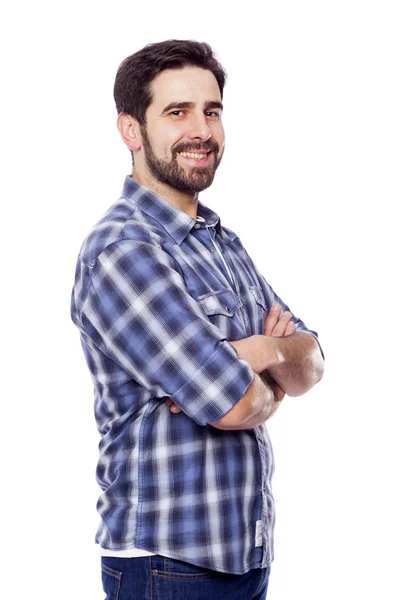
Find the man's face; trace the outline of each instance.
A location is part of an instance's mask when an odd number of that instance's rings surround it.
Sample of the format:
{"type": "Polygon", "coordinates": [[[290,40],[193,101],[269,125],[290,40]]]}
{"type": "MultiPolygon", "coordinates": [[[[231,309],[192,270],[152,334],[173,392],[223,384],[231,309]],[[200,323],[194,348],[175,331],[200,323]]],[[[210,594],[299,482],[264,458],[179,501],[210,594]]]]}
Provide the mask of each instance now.
{"type": "Polygon", "coordinates": [[[146,127],[140,128],[145,163],[148,170],[155,179],[178,190],[190,193],[200,192],[210,186],[223,155],[225,138],[221,119],[222,109],[220,92],[216,79],[210,71],[195,67],[188,67],[181,69],[170,69],[162,71],[152,82],[151,89],[153,100],[146,112],[146,127]],[[187,153],[195,153],[197,156],[188,156],[187,153]]]}

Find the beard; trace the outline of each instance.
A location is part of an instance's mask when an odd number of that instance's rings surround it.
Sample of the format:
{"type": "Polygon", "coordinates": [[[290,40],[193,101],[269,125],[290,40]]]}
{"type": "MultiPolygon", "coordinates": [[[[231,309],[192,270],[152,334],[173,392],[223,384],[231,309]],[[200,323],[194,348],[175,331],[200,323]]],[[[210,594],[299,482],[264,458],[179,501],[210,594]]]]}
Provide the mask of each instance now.
{"type": "Polygon", "coordinates": [[[143,146],[145,153],[145,160],[149,170],[154,178],[161,183],[167,184],[174,189],[193,194],[202,191],[210,186],[214,179],[215,173],[222,159],[223,154],[218,158],[219,145],[214,142],[205,142],[190,146],[175,148],[172,153],[172,158],[168,161],[157,157],[154,152],[146,127],[140,127],[143,146]],[[184,151],[189,152],[199,152],[212,151],[214,154],[214,159],[211,164],[205,167],[194,167],[188,172],[178,164],[177,158],[177,154],[184,151]]]}

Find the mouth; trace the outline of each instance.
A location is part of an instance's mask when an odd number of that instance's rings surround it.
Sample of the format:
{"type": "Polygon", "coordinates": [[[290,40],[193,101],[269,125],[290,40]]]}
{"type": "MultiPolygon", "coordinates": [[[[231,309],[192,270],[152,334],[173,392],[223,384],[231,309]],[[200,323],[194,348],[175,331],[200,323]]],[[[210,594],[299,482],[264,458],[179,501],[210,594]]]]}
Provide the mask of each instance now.
{"type": "Polygon", "coordinates": [[[179,156],[188,164],[192,166],[200,166],[198,167],[207,166],[211,161],[211,155],[213,154],[212,150],[207,152],[178,152],[179,156]]]}

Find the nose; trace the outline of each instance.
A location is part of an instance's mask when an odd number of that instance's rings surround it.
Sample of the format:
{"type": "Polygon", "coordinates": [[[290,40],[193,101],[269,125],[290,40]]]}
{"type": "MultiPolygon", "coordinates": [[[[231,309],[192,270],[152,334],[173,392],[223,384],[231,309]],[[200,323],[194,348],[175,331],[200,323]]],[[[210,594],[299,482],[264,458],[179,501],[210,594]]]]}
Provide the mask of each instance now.
{"type": "Polygon", "coordinates": [[[193,113],[191,120],[190,128],[188,132],[188,136],[192,139],[197,139],[203,141],[207,141],[211,136],[211,131],[204,113],[193,113]]]}

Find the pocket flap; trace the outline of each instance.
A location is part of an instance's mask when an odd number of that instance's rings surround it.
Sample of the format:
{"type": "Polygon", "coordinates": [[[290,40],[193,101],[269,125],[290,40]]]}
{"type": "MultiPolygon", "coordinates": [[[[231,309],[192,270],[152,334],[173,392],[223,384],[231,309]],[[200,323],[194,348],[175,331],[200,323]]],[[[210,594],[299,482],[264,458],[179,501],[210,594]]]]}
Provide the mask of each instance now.
{"type": "Polygon", "coordinates": [[[227,289],[221,291],[208,293],[198,297],[198,301],[204,311],[207,315],[222,314],[230,317],[234,315],[239,305],[239,301],[236,295],[231,290],[227,289]]]}

